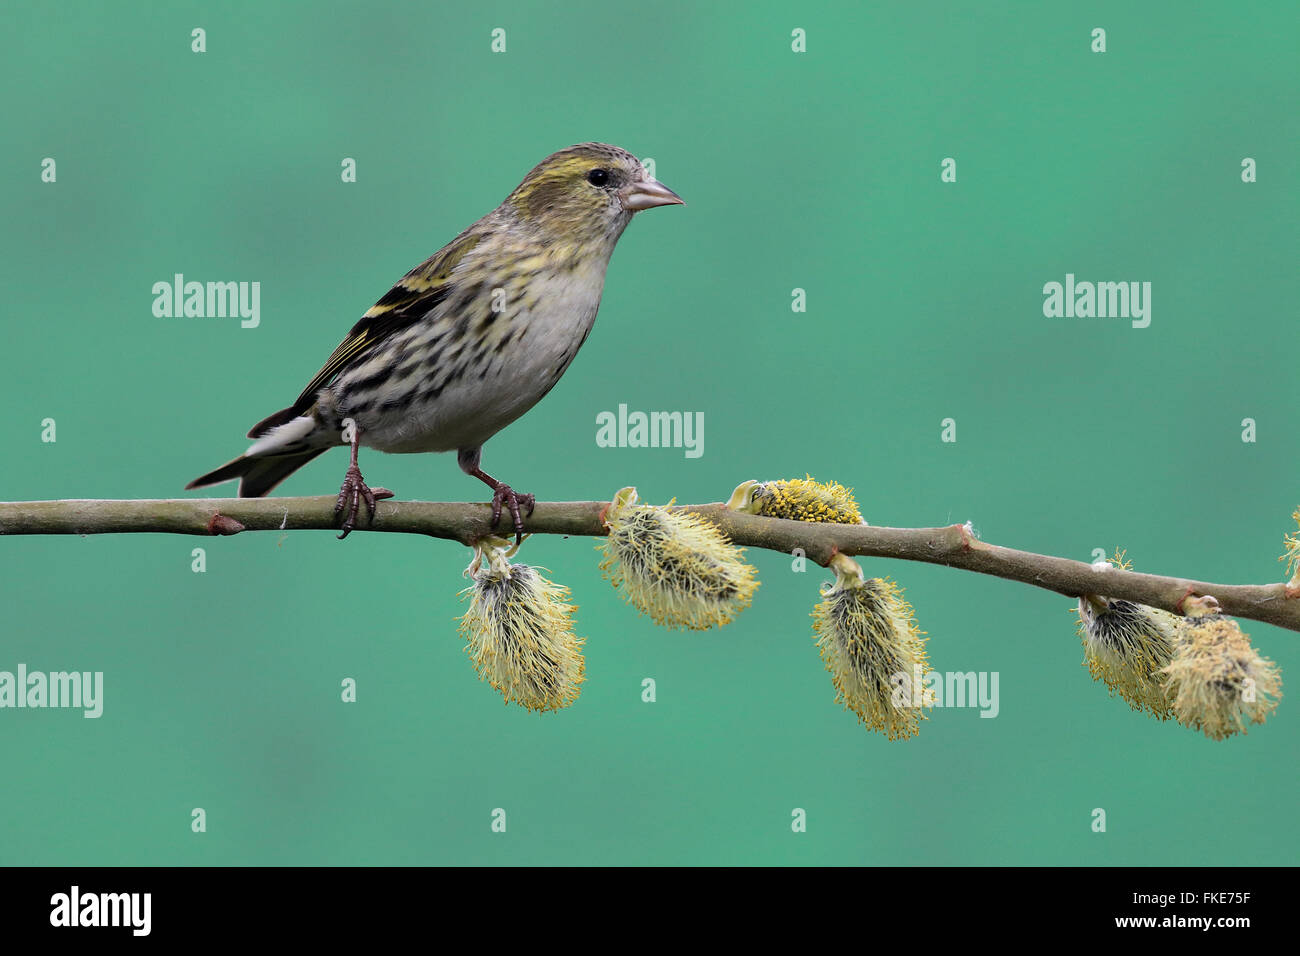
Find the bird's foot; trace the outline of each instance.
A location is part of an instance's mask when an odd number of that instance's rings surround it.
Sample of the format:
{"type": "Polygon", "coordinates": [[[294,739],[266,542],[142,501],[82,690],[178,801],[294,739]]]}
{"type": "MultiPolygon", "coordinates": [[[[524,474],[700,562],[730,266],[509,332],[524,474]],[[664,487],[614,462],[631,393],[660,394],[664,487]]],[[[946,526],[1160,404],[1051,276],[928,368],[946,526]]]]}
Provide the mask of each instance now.
{"type": "Polygon", "coordinates": [[[342,513],[346,514],[339,539],[345,539],[354,528],[360,507],[361,501],[365,502],[369,522],[373,520],[377,501],[394,497],[394,493],[384,488],[371,489],[365,483],[358,467],[354,464],[348,468],[334,509],[336,516],[342,513]]]}
{"type": "Polygon", "coordinates": [[[507,484],[499,482],[495,485],[492,503],[492,519],[491,526],[494,530],[500,521],[503,505],[507,507],[511,515],[516,536],[516,545],[522,542],[523,522],[521,514],[521,507],[527,508],[526,514],[531,516],[535,507],[535,496],[531,494],[519,495],[507,484]]]}

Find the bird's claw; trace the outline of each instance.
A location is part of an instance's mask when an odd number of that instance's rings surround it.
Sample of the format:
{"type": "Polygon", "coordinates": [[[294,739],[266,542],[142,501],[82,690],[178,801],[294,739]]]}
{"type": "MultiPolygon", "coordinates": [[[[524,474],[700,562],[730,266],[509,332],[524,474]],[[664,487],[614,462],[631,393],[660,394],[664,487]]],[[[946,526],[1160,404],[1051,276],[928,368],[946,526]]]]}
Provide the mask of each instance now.
{"type": "Polygon", "coordinates": [[[531,494],[518,495],[508,484],[500,483],[495,487],[492,502],[492,517],[491,526],[494,530],[500,522],[503,505],[507,506],[512,518],[516,537],[516,546],[522,542],[523,528],[523,520],[521,516],[521,505],[527,508],[527,514],[531,516],[535,507],[535,496],[531,494]]]}
{"type": "Polygon", "coordinates": [[[360,471],[355,464],[347,469],[334,509],[336,516],[346,511],[346,517],[341,527],[342,531],[338,538],[343,540],[354,529],[361,502],[365,502],[369,522],[373,522],[377,501],[394,497],[394,493],[384,488],[372,489],[365,484],[360,471]]]}

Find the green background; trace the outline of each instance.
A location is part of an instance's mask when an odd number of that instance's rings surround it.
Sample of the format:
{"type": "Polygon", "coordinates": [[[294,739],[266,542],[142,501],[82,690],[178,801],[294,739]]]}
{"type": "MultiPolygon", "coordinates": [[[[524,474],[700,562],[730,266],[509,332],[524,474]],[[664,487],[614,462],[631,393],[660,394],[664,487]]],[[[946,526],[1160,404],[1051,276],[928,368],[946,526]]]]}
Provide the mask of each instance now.
{"type": "MultiPolygon", "coordinates": [[[[492,207],[547,153],[584,139],[617,143],[646,158],[689,205],[637,216],[613,257],[599,322],[577,361],[546,401],[486,445],[484,467],[543,500],[596,499],[634,483],[645,500],[718,501],[743,479],[812,475],[852,485],[870,523],[925,527],[970,519],[986,541],[1082,559],[1123,545],[1138,569],[1229,582],[1281,580],[1280,543],[1296,504],[1296,23],[1293,3],[1099,4],[1071,14],[1034,5],[861,4],[487,4],[8,4],[0,18],[5,115],[0,186],[5,351],[2,498],[176,496],[187,480],[240,452],[251,423],[290,402],[352,323],[399,276],[492,207]],[[1043,318],[1041,287],[1065,277],[1153,282],[1153,322],[1043,318]],[[154,318],[150,286],[178,271],[192,279],[262,282],[262,320],[154,318]],[[618,408],[705,412],[705,451],[597,448],[595,415],[618,408]],[[942,158],[957,158],[958,183],[939,182],[942,158]],[[358,183],[340,182],[341,158],[357,158],[358,183]],[[1089,51],[1094,26],[1108,30],[1108,53],[1089,51]],[[939,442],[943,418],[958,420],[957,444],[939,442]],[[492,28],[507,29],[507,53],[489,52],[492,28]],[[1244,156],[1258,160],[1258,183],[1240,182],[1244,156]],[[207,29],[207,53],[189,51],[194,26],[207,29]],[[39,181],[45,156],[57,160],[58,183],[39,181]],[[793,288],[807,289],[808,312],[791,314],[793,288]],[[792,28],[807,30],[807,53],[790,52],[792,28]],[[57,444],[40,442],[43,418],[57,420],[57,444]],[[1245,417],[1258,421],[1258,442],[1240,440],[1245,417]]],[[[560,714],[529,715],[477,680],[456,633],[466,549],[412,536],[294,532],[208,540],[160,535],[0,540],[1,668],[104,670],[105,712],[0,711],[0,862],[8,864],[984,864],[1290,864],[1298,857],[1294,806],[1300,719],[1288,698],[1267,725],[1222,743],[1135,714],[1088,677],[1065,597],[939,566],[865,560],[906,587],[938,670],[1000,672],[1001,714],[937,710],[913,741],[887,742],[838,707],[809,630],[823,570],[794,573],[786,555],[753,553],[763,583],[750,610],[720,632],[668,633],[624,605],[597,571],[593,540],[534,538],[521,555],[573,589],[589,674],[578,702],[560,714]],[[358,680],[358,703],[340,703],[342,678],[358,680]],[[208,832],[191,833],[191,808],[206,809],[208,832]],[[807,810],[808,832],[791,833],[792,808],[807,810]],[[190,571],[195,546],[207,548],[207,573],[190,571]],[[489,830],[495,807],[508,811],[506,834],[489,830]],[[657,680],[658,702],[641,702],[644,677],[657,680]],[[1096,807],[1107,810],[1107,833],[1090,830],[1096,807]]],[[[365,476],[412,499],[483,500],[451,457],[362,454],[365,476]]],[[[335,450],[281,486],[284,494],[332,494],[347,457],[335,450]]],[[[1300,673],[1296,634],[1247,621],[1254,643],[1290,677],[1300,673]]]]}

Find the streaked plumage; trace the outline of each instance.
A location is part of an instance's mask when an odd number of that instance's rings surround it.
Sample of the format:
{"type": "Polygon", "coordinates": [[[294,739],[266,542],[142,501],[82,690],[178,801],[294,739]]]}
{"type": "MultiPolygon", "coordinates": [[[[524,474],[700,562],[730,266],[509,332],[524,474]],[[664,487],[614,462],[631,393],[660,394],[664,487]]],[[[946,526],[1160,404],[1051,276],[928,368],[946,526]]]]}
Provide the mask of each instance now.
{"type": "Polygon", "coordinates": [[[290,474],[328,448],[341,444],[345,420],[356,422],[354,457],[339,503],[352,505],[343,533],[349,532],[359,498],[374,506],[355,466],[356,444],[396,453],[457,451],[461,469],[494,487],[494,519],[508,503],[519,532],[518,504],[532,502],[479,470],[480,449],[487,439],[525,413],[557,383],[587,337],[599,307],[607,265],[619,237],[637,210],[681,202],[680,198],[648,176],[636,157],[614,146],[588,142],[557,152],[537,165],[504,202],[398,281],[355,325],[293,404],[256,424],[248,436],[257,440],[242,456],[190,483],[192,489],[239,477],[241,498],[265,495],[290,474]]]}

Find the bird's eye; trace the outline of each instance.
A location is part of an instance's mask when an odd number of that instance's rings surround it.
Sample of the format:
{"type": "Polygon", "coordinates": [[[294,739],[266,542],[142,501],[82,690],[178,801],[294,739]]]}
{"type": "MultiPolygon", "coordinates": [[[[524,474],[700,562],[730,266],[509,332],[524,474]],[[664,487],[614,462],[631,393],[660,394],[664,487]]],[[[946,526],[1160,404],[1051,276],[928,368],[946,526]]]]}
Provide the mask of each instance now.
{"type": "Polygon", "coordinates": [[[593,186],[602,187],[608,183],[609,179],[609,171],[603,168],[596,168],[589,171],[587,175],[587,179],[593,186]]]}

